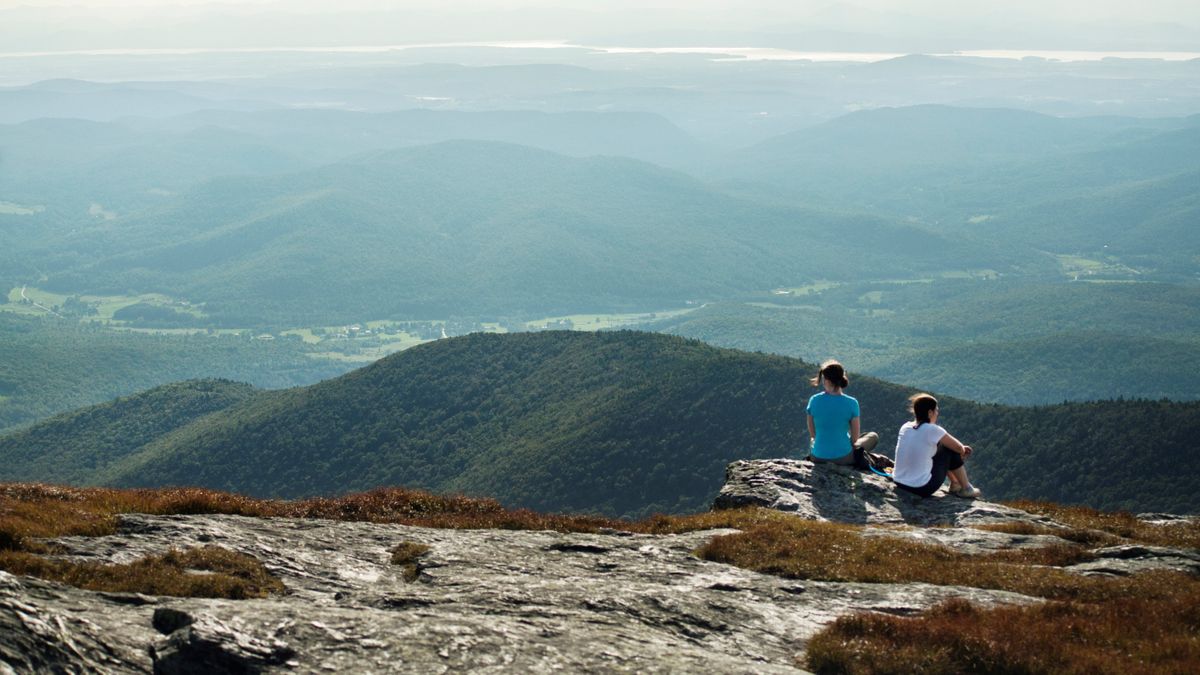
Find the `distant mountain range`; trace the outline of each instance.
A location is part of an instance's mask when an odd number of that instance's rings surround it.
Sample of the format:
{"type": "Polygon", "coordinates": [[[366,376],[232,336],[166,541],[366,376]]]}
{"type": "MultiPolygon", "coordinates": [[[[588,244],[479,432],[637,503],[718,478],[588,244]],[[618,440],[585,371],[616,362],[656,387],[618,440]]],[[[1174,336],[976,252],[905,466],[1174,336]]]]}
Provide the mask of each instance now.
{"type": "MultiPolygon", "coordinates": [[[[383,152],[298,173],[275,176],[215,179],[137,217],[71,234],[55,249],[63,262],[89,257],[97,262],[77,264],[49,277],[46,287],[70,293],[149,288],[202,303],[215,320],[236,325],[292,325],[356,320],[365,317],[523,314],[642,310],[682,306],[684,302],[762,290],[813,277],[904,276],[928,268],[1046,265],[1017,246],[989,250],[888,220],[766,205],[722,194],[685,174],[624,158],[574,158],[521,146],[473,141],[459,141],[383,152]]],[[[55,259],[49,250],[38,259],[55,259]]]]}
{"type": "Polygon", "coordinates": [[[973,400],[1014,404],[1045,404],[1066,401],[1126,398],[1197,400],[1200,394],[1200,288],[1190,285],[1143,283],[1034,283],[1018,281],[961,279],[924,283],[850,283],[809,293],[770,296],[770,302],[713,303],[683,315],[644,323],[640,328],[700,339],[712,345],[780,354],[815,361],[836,356],[853,369],[892,381],[904,382],[973,400]]]}
{"type": "Polygon", "coordinates": [[[582,113],[409,111],[383,114],[293,110],[197,112],[164,120],[111,123],[48,119],[0,128],[5,199],[25,215],[0,214],[0,269],[13,285],[48,275],[51,287],[67,292],[154,290],[209,304],[211,313],[223,324],[326,323],[367,318],[660,309],[692,299],[722,299],[818,279],[883,279],[979,268],[1018,276],[1058,277],[1060,255],[1110,258],[1154,279],[1192,280],[1198,202],[1200,119],[1060,118],[1016,110],[915,106],[858,112],[724,156],[711,153],[661,117],[635,113],[582,113]],[[597,155],[621,155],[683,167],[718,184],[645,163],[597,155]]]}
{"type": "MultiPolygon", "coordinates": [[[[473,335],[419,346],[341,377],[304,388],[254,394],[239,384],[205,381],[178,384],[59,417],[0,439],[0,480],[46,480],[133,486],[190,484],[278,497],[339,493],[382,485],[398,485],[497,497],[507,505],[627,516],[703,510],[720,486],[726,464],[736,458],[802,456],[807,443],[803,417],[812,365],[793,359],[714,348],[695,341],[653,334],[551,332],[507,335],[473,335]]],[[[1200,403],[1118,401],[1025,408],[975,404],[946,397],[942,401],[944,426],[978,450],[970,470],[990,498],[1037,498],[1109,508],[1196,512],[1200,506],[1183,465],[1197,449],[1200,403]]],[[[850,391],[862,403],[864,428],[880,431],[884,450],[892,448],[910,388],[854,376],[850,391]]]]}
{"type": "Polygon", "coordinates": [[[812,206],[853,205],[867,211],[907,218],[938,233],[987,239],[999,244],[1016,241],[1054,253],[1084,253],[1122,256],[1156,270],[1190,278],[1195,265],[1189,252],[1200,247],[1195,228],[1185,227],[1200,218],[1200,203],[1195,186],[1200,183],[1200,116],[1165,121],[1115,117],[1061,118],[1020,110],[923,105],[862,111],[772,139],[735,154],[712,169],[711,176],[739,186],[775,186],[775,193],[812,206]]]}
{"type": "MultiPolygon", "coordinates": [[[[661,328],[721,345],[817,359],[836,354],[866,372],[984,400],[1031,404],[1113,397],[1196,398],[1195,294],[1200,140],[1200,118],[1054,117],[1021,110],[927,105],[866,110],[794,131],[732,154],[720,154],[656,113],[410,110],[383,113],[286,109],[245,110],[225,108],[103,122],[54,118],[0,126],[0,282],[15,290],[27,284],[74,295],[134,296],[152,292],[191,302],[192,316],[156,324],[278,332],[383,319],[499,321],[509,325],[553,315],[658,310],[710,304],[661,328]],[[1023,364],[1026,350],[1043,351],[1078,377],[1043,387],[1023,364]],[[1128,384],[1131,359],[1150,375],[1128,384]]],[[[103,366],[60,379],[86,348],[48,357],[50,340],[28,339],[28,357],[10,361],[0,391],[0,428],[158,383],[199,376],[237,377],[266,387],[310,382],[335,370],[305,368],[302,350],[210,368],[217,345],[194,343],[177,359],[184,342],[101,335],[96,329],[85,338],[103,352],[127,338],[147,367],[113,380],[103,366]]],[[[440,83],[455,95],[478,88],[541,95],[543,86],[624,87],[620,74],[562,65],[481,68],[431,64],[391,69],[334,69],[323,76],[385,91],[399,77],[413,86],[440,83]]],[[[122,98],[127,88],[228,102],[247,89],[229,82],[105,84],[59,80],[10,91],[122,98]]],[[[1028,65],[916,56],[861,70],[970,68],[1007,78],[1028,65]]],[[[657,93],[698,114],[712,94],[659,84],[657,93]]],[[[307,76],[279,74],[270,81],[280,88],[307,76]]],[[[143,306],[125,309],[118,319],[163,309],[143,306]]],[[[1123,67],[1110,63],[1080,66],[1081,72],[1123,67]]]]}

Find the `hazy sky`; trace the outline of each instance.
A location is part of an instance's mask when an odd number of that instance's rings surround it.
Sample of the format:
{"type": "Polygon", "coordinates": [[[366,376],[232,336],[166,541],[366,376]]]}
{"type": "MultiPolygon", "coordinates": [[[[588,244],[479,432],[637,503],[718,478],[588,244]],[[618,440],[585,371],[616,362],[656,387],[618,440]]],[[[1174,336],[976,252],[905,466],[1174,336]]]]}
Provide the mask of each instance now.
{"type": "Polygon", "coordinates": [[[1179,21],[1187,23],[1200,23],[1200,3],[1195,0],[1059,0],[1005,0],[1001,3],[967,2],[960,0],[857,0],[840,4],[831,0],[600,0],[238,0],[234,2],[215,2],[211,0],[0,0],[0,8],[39,7],[142,8],[148,9],[246,6],[267,7],[288,11],[304,10],[333,11],[353,9],[402,9],[411,8],[468,11],[482,9],[508,9],[534,7],[584,9],[604,12],[658,8],[697,10],[733,10],[769,7],[799,15],[815,13],[835,4],[937,17],[980,18],[1002,14],[1015,14],[1061,20],[1123,19],[1133,21],[1179,21]]]}
{"type": "Polygon", "coordinates": [[[207,0],[0,0],[0,52],[173,46],[214,47],[345,46],[423,42],[550,39],[645,46],[774,46],[822,50],[842,48],[838,36],[846,36],[843,51],[936,51],[950,49],[1067,49],[1200,51],[1200,0],[1005,0],[999,3],[956,0],[546,0],[241,0],[232,3],[207,0]]]}

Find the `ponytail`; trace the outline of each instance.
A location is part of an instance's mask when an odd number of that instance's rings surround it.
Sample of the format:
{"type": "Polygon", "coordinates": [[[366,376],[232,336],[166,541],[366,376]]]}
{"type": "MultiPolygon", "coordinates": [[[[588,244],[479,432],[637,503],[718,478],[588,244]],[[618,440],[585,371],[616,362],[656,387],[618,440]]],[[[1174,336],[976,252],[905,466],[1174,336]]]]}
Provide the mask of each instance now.
{"type": "Polygon", "coordinates": [[[919,393],[909,397],[909,409],[912,413],[918,429],[921,424],[930,423],[930,417],[932,412],[937,409],[938,403],[936,399],[931,395],[923,393],[919,393]]]}
{"type": "Polygon", "coordinates": [[[823,381],[826,380],[832,383],[835,387],[844,389],[850,385],[843,366],[837,360],[827,360],[821,364],[820,368],[816,376],[810,379],[811,385],[815,387],[823,386],[823,381]]]}

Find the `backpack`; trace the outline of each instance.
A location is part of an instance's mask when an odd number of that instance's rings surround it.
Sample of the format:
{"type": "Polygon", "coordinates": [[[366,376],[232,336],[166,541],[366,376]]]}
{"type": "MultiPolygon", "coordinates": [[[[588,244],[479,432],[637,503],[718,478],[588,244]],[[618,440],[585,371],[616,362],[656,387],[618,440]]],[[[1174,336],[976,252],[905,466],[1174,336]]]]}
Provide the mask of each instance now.
{"type": "Polygon", "coordinates": [[[895,464],[893,460],[885,455],[879,453],[867,452],[856,452],[855,457],[855,465],[859,470],[872,472],[890,479],[895,464]]]}

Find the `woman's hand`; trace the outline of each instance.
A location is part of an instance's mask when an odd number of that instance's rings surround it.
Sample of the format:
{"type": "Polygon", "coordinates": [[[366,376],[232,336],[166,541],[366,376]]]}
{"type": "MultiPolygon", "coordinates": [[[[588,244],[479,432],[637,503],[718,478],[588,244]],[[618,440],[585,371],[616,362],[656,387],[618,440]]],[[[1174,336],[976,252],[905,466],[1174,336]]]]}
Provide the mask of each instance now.
{"type": "Polygon", "coordinates": [[[964,445],[962,455],[964,458],[968,457],[973,453],[973,448],[968,445],[964,445]]]}

